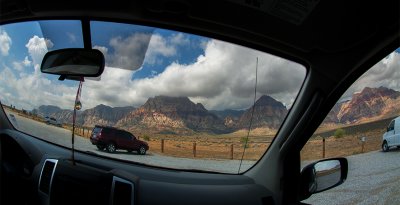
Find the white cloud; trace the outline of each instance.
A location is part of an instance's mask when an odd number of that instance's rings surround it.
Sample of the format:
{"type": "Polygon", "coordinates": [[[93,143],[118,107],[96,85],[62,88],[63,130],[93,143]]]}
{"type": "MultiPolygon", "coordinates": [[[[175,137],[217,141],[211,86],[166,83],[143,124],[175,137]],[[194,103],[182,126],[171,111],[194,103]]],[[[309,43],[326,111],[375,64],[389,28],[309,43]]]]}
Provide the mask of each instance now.
{"type": "Polygon", "coordinates": [[[363,88],[368,87],[379,87],[381,86],[389,88],[400,91],[400,54],[397,52],[393,52],[376,64],[369,70],[360,77],[346,92],[341,99],[349,99],[354,92],[360,92],[363,88]]]}
{"type": "Polygon", "coordinates": [[[0,92],[2,92],[2,103],[11,104],[24,109],[29,110],[36,108],[40,105],[56,105],[62,107],[72,107],[75,98],[74,93],[77,89],[73,87],[69,87],[64,83],[55,83],[45,78],[44,74],[38,73],[30,74],[22,73],[18,76],[13,73],[9,67],[2,67],[0,73],[0,92]]]}
{"type": "Polygon", "coordinates": [[[7,33],[6,31],[1,31],[0,29],[0,52],[3,56],[7,56],[9,53],[10,48],[12,43],[12,41],[10,37],[7,33]]]}
{"type": "MultiPolygon", "coordinates": [[[[298,65],[276,57],[257,51],[211,39],[205,46],[204,55],[200,55],[194,63],[186,65],[175,62],[166,67],[163,72],[156,73],[146,78],[132,80],[133,71],[107,66],[100,81],[85,81],[82,90],[82,96],[83,110],[102,104],[113,106],[125,106],[132,105],[137,107],[143,105],[149,97],[160,95],[177,96],[187,96],[196,103],[203,103],[207,109],[245,109],[251,106],[253,98],[254,89],[256,56],[259,58],[258,75],[258,98],[265,93],[290,106],[305,76],[305,69],[298,65]]],[[[74,101],[77,87],[77,82],[73,87],[69,81],[49,81],[46,75],[36,72],[32,74],[22,73],[16,77],[9,68],[4,68],[0,74],[0,91],[6,96],[4,102],[18,102],[26,109],[31,109],[43,105],[54,105],[64,108],[70,108],[74,101]]],[[[46,50],[45,39],[34,36],[26,45],[34,66],[39,64],[46,50]]],[[[116,52],[120,54],[136,46],[123,39],[114,39],[111,43],[116,52]]],[[[110,50],[104,49],[106,47],[97,46],[96,48],[106,53],[109,58],[117,58],[116,54],[110,55],[110,50]]],[[[158,55],[173,55],[173,52],[166,48],[158,55]]],[[[143,36],[131,36],[131,38],[146,38],[143,36]]],[[[129,51],[125,56],[129,56],[135,52],[129,51]]],[[[155,38],[160,42],[163,40],[155,38]]],[[[136,51],[141,49],[136,47],[136,51]]]]}
{"type": "Polygon", "coordinates": [[[292,104],[297,92],[300,87],[305,75],[305,69],[301,66],[283,59],[268,55],[261,52],[214,40],[208,42],[204,55],[198,57],[195,63],[188,65],[182,65],[177,63],[173,63],[166,68],[163,72],[151,77],[133,80],[131,79],[133,72],[110,67],[106,68],[103,74],[100,82],[87,81],[84,85],[82,99],[88,99],[89,107],[102,103],[114,106],[122,106],[131,105],[140,106],[149,98],[157,95],[180,96],[188,96],[195,102],[203,103],[207,109],[223,109],[227,108],[238,109],[243,109],[251,106],[254,92],[256,56],[259,56],[258,89],[257,97],[259,97],[264,94],[270,95],[281,101],[288,106],[292,104]]]}
{"type": "Polygon", "coordinates": [[[23,69],[24,68],[22,63],[14,61],[12,64],[14,69],[18,71],[22,71],[23,69]]]}
{"type": "MultiPolygon", "coordinates": [[[[145,60],[147,64],[158,64],[163,63],[158,60],[162,59],[159,57],[170,57],[176,55],[176,45],[169,43],[166,38],[158,34],[153,34],[155,35],[152,35],[146,55],[145,60]]],[[[177,39],[174,40],[178,41],[177,39]]]]}
{"type": "Polygon", "coordinates": [[[178,34],[173,34],[170,38],[170,42],[175,45],[186,45],[190,43],[190,42],[186,35],[182,33],[176,33],[178,34]]]}
{"type": "Polygon", "coordinates": [[[22,62],[23,65],[27,67],[31,65],[32,61],[29,60],[27,55],[22,62]]]}
{"type": "Polygon", "coordinates": [[[28,67],[30,66],[32,62],[29,60],[27,56],[26,56],[23,61],[19,62],[15,61],[12,63],[14,69],[18,71],[23,71],[24,67],[28,67]]]}
{"type": "Polygon", "coordinates": [[[48,49],[53,47],[54,45],[51,41],[50,39],[41,38],[36,35],[29,39],[29,40],[27,44],[25,45],[32,60],[36,71],[38,71],[40,65],[44,56],[48,51],[48,49]]]}

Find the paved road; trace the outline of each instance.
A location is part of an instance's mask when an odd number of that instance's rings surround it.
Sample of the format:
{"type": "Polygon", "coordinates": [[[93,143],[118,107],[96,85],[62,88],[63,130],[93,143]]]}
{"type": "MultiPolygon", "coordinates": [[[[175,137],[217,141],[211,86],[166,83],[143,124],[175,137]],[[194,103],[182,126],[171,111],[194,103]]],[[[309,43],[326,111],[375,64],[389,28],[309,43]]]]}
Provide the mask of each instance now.
{"type": "Polygon", "coordinates": [[[400,204],[400,150],[394,149],[389,152],[385,153],[378,151],[347,157],[349,164],[349,171],[347,180],[341,185],[330,190],[313,195],[308,199],[302,202],[319,205],[350,204],[368,205],[387,204],[391,204],[396,205],[400,204]]]}
{"type": "MultiPolygon", "coordinates": [[[[240,161],[238,160],[218,160],[196,159],[181,158],[165,156],[149,152],[143,156],[133,152],[129,153],[124,150],[117,150],[117,152],[112,154],[104,151],[100,151],[86,138],[75,135],[75,149],[85,151],[90,151],[100,155],[143,163],[155,166],[183,169],[196,169],[229,173],[237,173],[240,161]]],[[[71,138],[72,132],[66,129],[50,125],[20,116],[17,114],[6,110],[10,120],[17,129],[26,133],[63,146],[71,148],[71,138]]],[[[255,161],[243,161],[241,170],[244,171],[254,165],[255,161]]]]}

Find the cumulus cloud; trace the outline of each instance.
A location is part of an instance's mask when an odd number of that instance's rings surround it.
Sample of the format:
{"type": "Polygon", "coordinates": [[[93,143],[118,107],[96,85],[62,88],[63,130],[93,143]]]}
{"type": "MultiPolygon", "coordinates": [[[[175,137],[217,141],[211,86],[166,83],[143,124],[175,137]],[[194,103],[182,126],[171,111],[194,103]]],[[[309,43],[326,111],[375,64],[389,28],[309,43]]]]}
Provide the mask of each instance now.
{"type": "Polygon", "coordinates": [[[8,32],[0,30],[0,51],[1,55],[6,56],[9,54],[10,46],[11,48],[12,41],[10,37],[7,33],[8,32]]]}
{"type": "Polygon", "coordinates": [[[28,56],[26,56],[22,62],[22,64],[26,67],[30,66],[32,62],[28,59],[28,56]]]}
{"type": "Polygon", "coordinates": [[[174,38],[175,37],[171,37],[170,41],[158,34],[154,34],[151,38],[148,49],[147,51],[145,60],[147,64],[158,64],[162,63],[162,61],[160,57],[170,57],[176,55],[177,52],[176,47],[179,40],[174,38]]]}
{"type": "MultiPolygon", "coordinates": [[[[245,109],[251,106],[253,98],[256,74],[255,69],[258,56],[258,75],[257,98],[265,94],[273,97],[287,105],[291,105],[305,76],[305,69],[300,65],[257,51],[215,40],[210,40],[205,45],[204,54],[199,56],[193,64],[181,64],[175,61],[169,65],[161,72],[154,72],[146,78],[138,79],[132,79],[135,71],[123,69],[107,65],[100,81],[92,81],[88,80],[83,84],[82,95],[83,110],[102,104],[113,106],[125,106],[132,105],[137,107],[143,105],[149,97],[160,95],[175,96],[186,96],[196,103],[202,103],[208,109],[245,109]]],[[[41,105],[55,105],[65,108],[70,108],[75,98],[77,83],[72,84],[66,81],[48,80],[45,75],[37,71],[32,74],[22,73],[17,77],[9,68],[4,68],[1,73],[0,86],[7,97],[5,102],[14,102],[21,101],[21,106],[26,106],[26,109],[31,109],[41,105]]],[[[106,54],[108,58],[117,58],[116,53],[127,56],[133,55],[134,51],[127,51],[129,47],[136,47],[134,45],[122,38],[116,38],[110,41],[114,54],[104,46],[93,46],[106,54]],[[130,54],[123,54],[124,50],[130,54]]],[[[47,50],[46,39],[33,36],[26,45],[33,65],[37,65],[47,50]]],[[[159,45],[160,51],[152,51],[158,55],[175,55],[176,50],[168,48],[169,43],[163,44],[164,39],[156,38],[157,43],[152,45],[159,45]]],[[[131,38],[146,38],[143,36],[131,36],[131,38]]],[[[136,48],[137,52],[142,48],[136,48]]]]}
{"type": "Polygon", "coordinates": [[[29,39],[29,40],[27,44],[25,45],[31,58],[36,71],[38,70],[44,56],[48,51],[48,49],[52,48],[54,45],[51,41],[50,39],[41,38],[36,35],[29,39]]]}
{"type": "Polygon", "coordinates": [[[76,88],[67,86],[66,84],[56,83],[49,80],[39,73],[30,74],[22,73],[19,75],[15,75],[9,67],[4,67],[0,69],[0,92],[2,92],[2,103],[16,105],[17,107],[29,110],[36,108],[40,105],[55,105],[66,108],[72,107],[75,97],[73,92],[76,92],[76,88]]]}
{"type": "Polygon", "coordinates": [[[87,81],[84,86],[84,90],[82,95],[82,99],[91,99],[87,102],[94,105],[99,102],[106,104],[117,106],[130,105],[140,106],[149,98],[157,95],[180,96],[189,96],[193,101],[202,103],[209,109],[223,109],[227,108],[236,109],[243,109],[251,106],[254,92],[256,57],[259,56],[258,75],[258,97],[265,94],[272,96],[281,101],[287,106],[291,105],[300,87],[305,75],[305,69],[300,65],[260,52],[220,41],[213,40],[208,42],[204,55],[199,56],[195,63],[187,65],[183,65],[175,62],[170,65],[162,72],[146,78],[131,80],[133,72],[116,68],[107,67],[103,73],[101,82],[97,82],[87,81]]]}
{"type": "Polygon", "coordinates": [[[23,64],[19,62],[15,61],[12,63],[14,69],[18,71],[22,71],[23,69],[23,64]]]}
{"type": "Polygon", "coordinates": [[[18,71],[23,71],[24,67],[28,67],[30,66],[32,62],[29,60],[27,56],[26,56],[23,61],[19,62],[15,61],[12,63],[14,69],[18,71]]]}
{"type": "Polygon", "coordinates": [[[381,86],[389,88],[400,91],[400,54],[397,52],[393,52],[376,64],[369,70],[360,77],[346,92],[341,99],[347,99],[351,98],[352,94],[356,92],[360,92],[365,87],[379,87],[381,86]]]}
{"type": "Polygon", "coordinates": [[[170,42],[175,45],[186,45],[190,43],[190,41],[186,35],[182,33],[176,33],[178,34],[173,34],[170,38],[170,42]]]}

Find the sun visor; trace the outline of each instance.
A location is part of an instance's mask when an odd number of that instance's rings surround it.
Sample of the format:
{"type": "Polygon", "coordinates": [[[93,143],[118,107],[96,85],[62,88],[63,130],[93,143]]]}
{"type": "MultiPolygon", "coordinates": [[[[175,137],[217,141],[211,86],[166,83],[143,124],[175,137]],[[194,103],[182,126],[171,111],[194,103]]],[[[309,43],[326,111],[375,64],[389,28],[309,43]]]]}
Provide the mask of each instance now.
{"type": "Polygon", "coordinates": [[[151,38],[153,34],[154,28],[143,26],[128,24],[105,22],[92,21],[90,25],[91,26],[92,44],[93,49],[98,49],[104,54],[106,67],[118,68],[128,70],[135,71],[141,68],[143,64],[151,38]]]}

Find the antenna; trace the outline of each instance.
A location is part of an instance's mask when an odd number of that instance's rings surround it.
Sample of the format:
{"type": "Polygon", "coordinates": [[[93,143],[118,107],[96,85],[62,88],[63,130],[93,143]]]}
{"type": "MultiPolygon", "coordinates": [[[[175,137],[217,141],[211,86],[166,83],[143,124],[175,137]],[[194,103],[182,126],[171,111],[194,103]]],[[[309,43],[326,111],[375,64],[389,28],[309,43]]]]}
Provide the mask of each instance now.
{"type": "Polygon", "coordinates": [[[84,81],[84,78],[82,77],[81,76],[78,88],[74,105],[73,115],[72,132],[72,148],[71,146],[72,152],[72,162],[74,166],[75,164],[75,160],[74,151],[75,153],[74,147],[75,129],[76,115],[76,111],[81,109],[82,106],[80,101],[81,95],[82,85],[84,81]]]}
{"type": "Polygon", "coordinates": [[[238,171],[238,175],[239,174],[241,169],[242,163],[246,149],[248,142],[249,135],[251,130],[252,124],[254,113],[256,100],[257,86],[258,64],[258,56],[256,59],[256,66],[255,79],[254,96],[253,104],[252,108],[251,117],[250,119],[248,131],[244,146],[244,149],[242,154],[238,171]]]}

